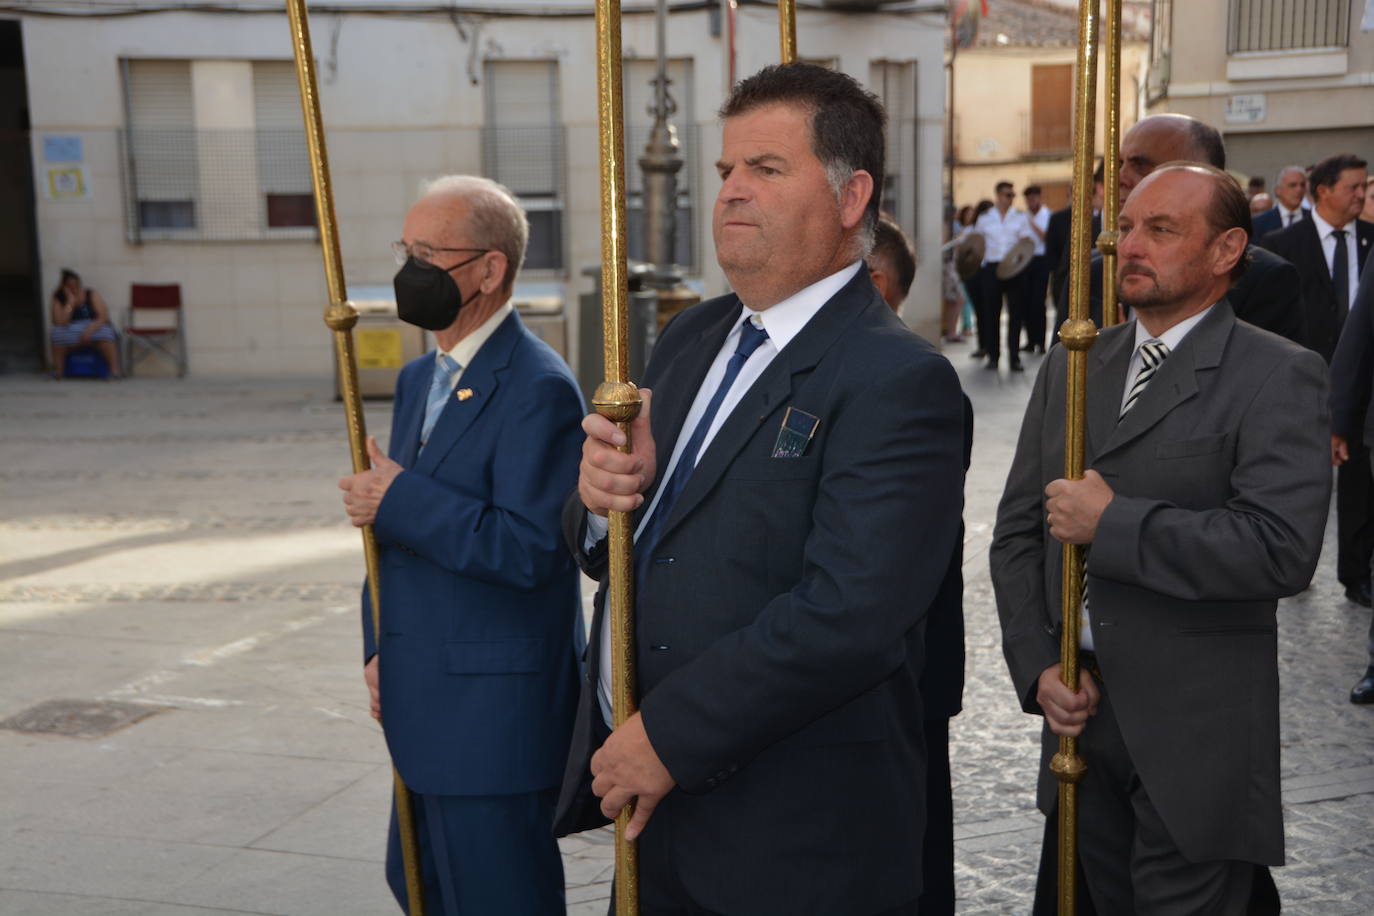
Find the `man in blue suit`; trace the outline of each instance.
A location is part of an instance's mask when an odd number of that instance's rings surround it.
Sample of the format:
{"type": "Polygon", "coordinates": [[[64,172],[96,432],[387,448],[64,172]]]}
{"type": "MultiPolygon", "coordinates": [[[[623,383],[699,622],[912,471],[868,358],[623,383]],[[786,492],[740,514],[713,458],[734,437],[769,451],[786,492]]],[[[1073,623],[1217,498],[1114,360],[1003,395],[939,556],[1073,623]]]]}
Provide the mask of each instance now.
{"type": "MultiPolygon", "coordinates": [[[[363,594],[364,674],[396,768],[413,795],[428,913],[533,916],[564,913],[563,872],[550,826],[577,698],[577,660],[581,631],[577,571],[561,540],[559,518],[563,500],[576,483],[583,405],[570,371],[554,351],[525,329],[509,301],[529,235],[525,214],[508,190],[486,179],[453,175],[434,182],[406,217],[402,240],[393,246],[402,267],[394,280],[400,318],[433,331],[439,347],[404,367],[397,382],[389,457],[368,440],[373,469],[340,480],[351,522],[374,526],[381,553],[381,634],[373,634],[367,589],[363,594]]],[[[409,912],[394,812],[387,858],[387,879],[403,909],[409,912]]]]}

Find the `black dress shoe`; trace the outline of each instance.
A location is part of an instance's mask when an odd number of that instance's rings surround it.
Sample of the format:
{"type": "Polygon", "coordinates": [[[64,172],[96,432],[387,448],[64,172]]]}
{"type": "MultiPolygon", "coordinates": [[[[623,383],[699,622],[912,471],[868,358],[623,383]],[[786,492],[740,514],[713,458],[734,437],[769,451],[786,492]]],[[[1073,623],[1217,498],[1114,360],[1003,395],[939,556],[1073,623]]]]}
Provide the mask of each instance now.
{"type": "Polygon", "coordinates": [[[986,351],[980,348],[970,354],[970,358],[975,359],[981,359],[986,357],[987,355],[986,351]]]}
{"type": "Polygon", "coordinates": [[[1012,359],[1010,363],[1009,367],[1012,372],[1021,372],[1025,369],[1019,359],[1012,359]]]}
{"type": "Polygon", "coordinates": [[[985,364],[985,368],[991,370],[997,370],[999,362],[997,358],[989,358],[985,364]]]}
{"type": "Polygon", "coordinates": [[[1020,352],[1025,352],[1027,353],[1032,352],[1036,349],[1035,345],[1031,343],[1027,343],[1020,348],[1020,352]]]}
{"type": "Polygon", "coordinates": [[[1366,670],[1365,676],[1353,687],[1350,696],[1350,703],[1363,705],[1374,704],[1374,666],[1366,670]]]}
{"type": "Polygon", "coordinates": [[[1371,585],[1369,581],[1361,581],[1347,586],[1345,590],[1345,595],[1348,600],[1367,608],[1371,607],[1374,603],[1371,598],[1371,585]]]}

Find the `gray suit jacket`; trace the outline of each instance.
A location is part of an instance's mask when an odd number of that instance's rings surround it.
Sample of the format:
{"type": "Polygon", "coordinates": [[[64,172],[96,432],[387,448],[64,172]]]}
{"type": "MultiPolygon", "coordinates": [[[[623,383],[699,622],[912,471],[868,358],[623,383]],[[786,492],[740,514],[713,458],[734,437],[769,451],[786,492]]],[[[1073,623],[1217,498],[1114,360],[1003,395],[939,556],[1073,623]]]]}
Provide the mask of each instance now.
{"type": "MultiPolygon", "coordinates": [[[[1308,585],[1320,552],[1331,488],[1325,370],[1319,355],[1236,319],[1224,299],[1185,337],[1123,420],[1117,420],[1135,333],[1134,321],[1106,330],[1088,355],[1087,466],[1100,472],[1116,494],[1102,516],[1087,562],[1095,647],[1126,744],[1147,791],[1183,854],[1193,860],[1236,859],[1276,865],[1284,860],[1280,803],[1276,602],[1308,585]]],[[[1057,347],[1044,362],[1031,397],[997,520],[990,561],[1008,663],[1024,710],[1037,714],[1037,677],[1059,660],[1062,551],[1046,528],[1043,487],[1064,474],[1065,350],[1057,347]]],[[[1048,814],[1055,804],[1055,780],[1042,768],[1039,805],[1048,814]]],[[[1046,763],[1057,743],[1046,727],[1046,763]]]]}

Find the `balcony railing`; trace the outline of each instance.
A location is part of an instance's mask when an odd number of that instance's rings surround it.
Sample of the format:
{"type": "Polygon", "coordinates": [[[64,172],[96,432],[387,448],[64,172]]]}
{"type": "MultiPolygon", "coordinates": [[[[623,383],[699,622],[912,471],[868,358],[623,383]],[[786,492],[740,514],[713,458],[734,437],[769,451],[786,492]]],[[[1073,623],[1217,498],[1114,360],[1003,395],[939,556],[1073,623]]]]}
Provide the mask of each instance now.
{"type": "Polygon", "coordinates": [[[1228,27],[1228,53],[1343,47],[1347,46],[1352,3],[1348,0],[1230,0],[1228,27]]]}

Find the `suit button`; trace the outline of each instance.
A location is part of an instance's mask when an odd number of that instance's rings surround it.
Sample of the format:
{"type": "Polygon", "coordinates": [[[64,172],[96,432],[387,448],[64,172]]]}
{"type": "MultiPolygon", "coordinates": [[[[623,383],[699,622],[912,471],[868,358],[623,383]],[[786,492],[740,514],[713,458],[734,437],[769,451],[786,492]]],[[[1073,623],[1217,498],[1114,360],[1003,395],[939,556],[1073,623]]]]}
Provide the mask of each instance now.
{"type": "Polygon", "coordinates": [[[653,562],[657,565],[671,565],[675,563],[675,557],[655,557],[653,562]]]}

